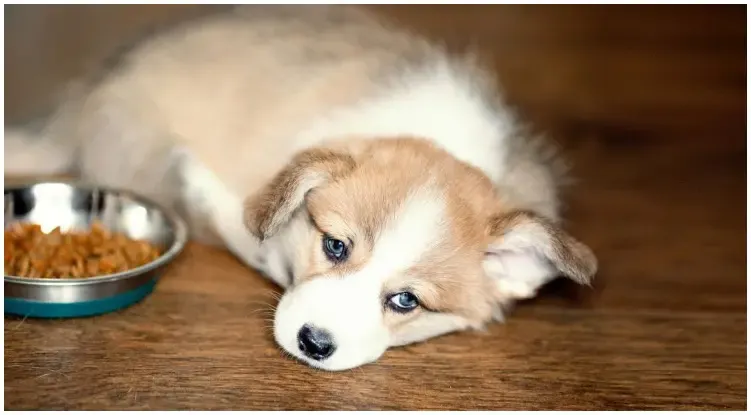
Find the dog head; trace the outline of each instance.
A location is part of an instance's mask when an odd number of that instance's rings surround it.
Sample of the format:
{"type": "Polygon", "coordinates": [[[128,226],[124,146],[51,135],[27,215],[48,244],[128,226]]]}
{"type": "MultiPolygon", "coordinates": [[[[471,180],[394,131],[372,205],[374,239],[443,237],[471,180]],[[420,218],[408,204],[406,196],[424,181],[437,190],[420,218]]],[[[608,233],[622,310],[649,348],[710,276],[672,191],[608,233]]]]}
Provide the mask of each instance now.
{"type": "Polygon", "coordinates": [[[286,235],[293,252],[293,282],[278,305],[274,323],[274,336],[282,348],[310,365],[327,370],[344,370],[374,361],[389,347],[412,343],[457,330],[480,327],[499,315],[502,306],[515,300],[533,297],[541,286],[561,274],[586,285],[596,271],[597,263],[591,251],[552,222],[534,213],[508,208],[488,178],[481,172],[428,143],[418,139],[368,140],[353,144],[308,150],[300,154],[263,189],[245,202],[246,225],[260,240],[286,235]]]}

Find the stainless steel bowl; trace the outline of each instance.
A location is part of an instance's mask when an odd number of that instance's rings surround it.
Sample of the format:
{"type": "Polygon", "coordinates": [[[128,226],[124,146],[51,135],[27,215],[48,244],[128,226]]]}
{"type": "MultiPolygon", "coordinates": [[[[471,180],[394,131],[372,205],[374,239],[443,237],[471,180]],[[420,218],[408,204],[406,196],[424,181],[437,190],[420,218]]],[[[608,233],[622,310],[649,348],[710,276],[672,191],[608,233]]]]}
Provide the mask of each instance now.
{"type": "Polygon", "coordinates": [[[5,303],[5,313],[34,317],[73,317],[100,314],[123,308],[141,300],[151,292],[162,270],[181,253],[188,239],[187,226],[178,215],[140,196],[127,191],[91,186],[73,182],[58,181],[54,182],[41,182],[15,187],[5,187],[5,227],[16,222],[38,223],[46,233],[59,226],[62,231],[88,229],[96,219],[110,230],[123,233],[131,238],[146,240],[160,247],[163,254],[152,262],[134,269],[114,274],[82,279],[43,279],[8,276],[4,277],[5,303]]]}

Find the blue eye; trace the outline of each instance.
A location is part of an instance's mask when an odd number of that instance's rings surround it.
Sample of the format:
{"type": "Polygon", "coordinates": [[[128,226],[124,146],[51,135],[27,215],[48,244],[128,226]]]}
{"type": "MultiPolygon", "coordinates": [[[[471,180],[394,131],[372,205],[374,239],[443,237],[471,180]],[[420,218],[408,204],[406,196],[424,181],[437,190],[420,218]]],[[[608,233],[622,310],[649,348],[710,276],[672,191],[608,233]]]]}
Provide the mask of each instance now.
{"type": "Polygon", "coordinates": [[[411,311],[415,309],[419,306],[419,301],[415,295],[409,292],[402,292],[393,295],[387,299],[387,304],[393,311],[401,313],[405,313],[411,311]]]}
{"type": "Polygon", "coordinates": [[[323,241],[323,249],[324,253],[330,261],[335,262],[341,262],[345,261],[348,257],[349,253],[346,244],[340,240],[335,239],[328,236],[324,236],[323,241]]]}

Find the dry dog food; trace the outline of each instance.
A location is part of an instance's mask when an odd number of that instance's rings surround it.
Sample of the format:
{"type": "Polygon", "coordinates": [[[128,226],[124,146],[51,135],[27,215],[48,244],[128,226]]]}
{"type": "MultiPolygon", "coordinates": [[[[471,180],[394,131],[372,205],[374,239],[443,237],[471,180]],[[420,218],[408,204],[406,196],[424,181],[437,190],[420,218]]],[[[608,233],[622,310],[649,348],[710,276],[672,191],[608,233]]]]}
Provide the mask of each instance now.
{"type": "Polygon", "coordinates": [[[117,273],[138,267],[154,260],[160,255],[159,249],[148,242],[131,239],[122,234],[110,232],[99,223],[94,223],[90,230],[81,232],[62,232],[57,228],[47,234],[43,232],[38,224],[16,223],[5,229],[5,275],[31,278],[78,279],[117,273]]]}

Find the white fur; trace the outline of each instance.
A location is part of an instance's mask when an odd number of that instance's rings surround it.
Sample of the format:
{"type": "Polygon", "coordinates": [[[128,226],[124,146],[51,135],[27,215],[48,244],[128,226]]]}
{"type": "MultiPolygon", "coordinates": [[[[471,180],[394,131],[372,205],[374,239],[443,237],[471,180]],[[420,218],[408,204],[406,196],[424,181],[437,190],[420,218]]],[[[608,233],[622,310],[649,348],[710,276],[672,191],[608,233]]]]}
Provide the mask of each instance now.
{"type": "Polygon", "coordinates": [[[180,169],[185,183],[184,197],[186,206],[192,215],[208,217],[211,224],[228,249],[247,265],[263,273],[281,287],[287,287],[290,282],[287,275],[286,265],[289,261],[286,255],[291,255],[291,249],[284,249],[286,240],[293,240],[294,233],[282,233],[262,243],[243,227],[243,201],[240,196],[231,192],[211,171],[207,169],[195,158],[186,154],[180,169]]]}
{"type": "Polygon", "coordinates": [[[455,157],[480,169],[495,182],[499,182],[505,171],[506,146],[504,141],[513,130],[513,119],[508,112],[497,111],[484,103],[475,85],[458,70],[445,61],[439,60],[432,65],[417,71],[404,74],[402,79],[393,87],[384,90],[379,94],[352,107],[335,111],[301,132],[295,140],[300,149],[319,143],[321,139],[334,137],[395,138],[407,136],[427,137],[455,157]]]}
{"type": "Polygon", "coordinates": [[[374,361],[391,345],[404,343],[405,339],[393,339],[383,320],[384,293],[383,288],[387,280],[395,277],[419,261],[422,255],[445,237],[446,228],[445,203],[440,194],[429,188],[414,194],[405,201],[400,211],[396,212],[388,225],[378,236],[371,257],[361,269],[348,276],[317,277],[295,287],[284,295],[277,309],[275,320],[275,336],[278,343],[289,353],[317,367],[329,370],[344,370],[374,361]],[[337,348],[332,356],[321,362],[306,358],[298,349],[296,334],[305,323],[331,332],[337,348]]]}
{"type": "Polygon", "coordinates": [[[483,264],[486,273],[497,280],[500,291],[506,295],[518,299],[531,298],[535,296],[540,287],[552,280],[558,275],[558,271],[547,258],[551,258],[554,254],[550,252],[551,248],[550,236],[536,224],[522,224],[505,234],[498,245],[489,247],[492,254],[487,256],[483,264]]]}
{"type": "Polygon", "coordinates": [[[465,317],[447,313],[433,313],[421,317],[410,323],[396,334],[392,336],[391,346],[401,346],[425,340],[430,338],[471,327],[472,325],[465,317]]]}

